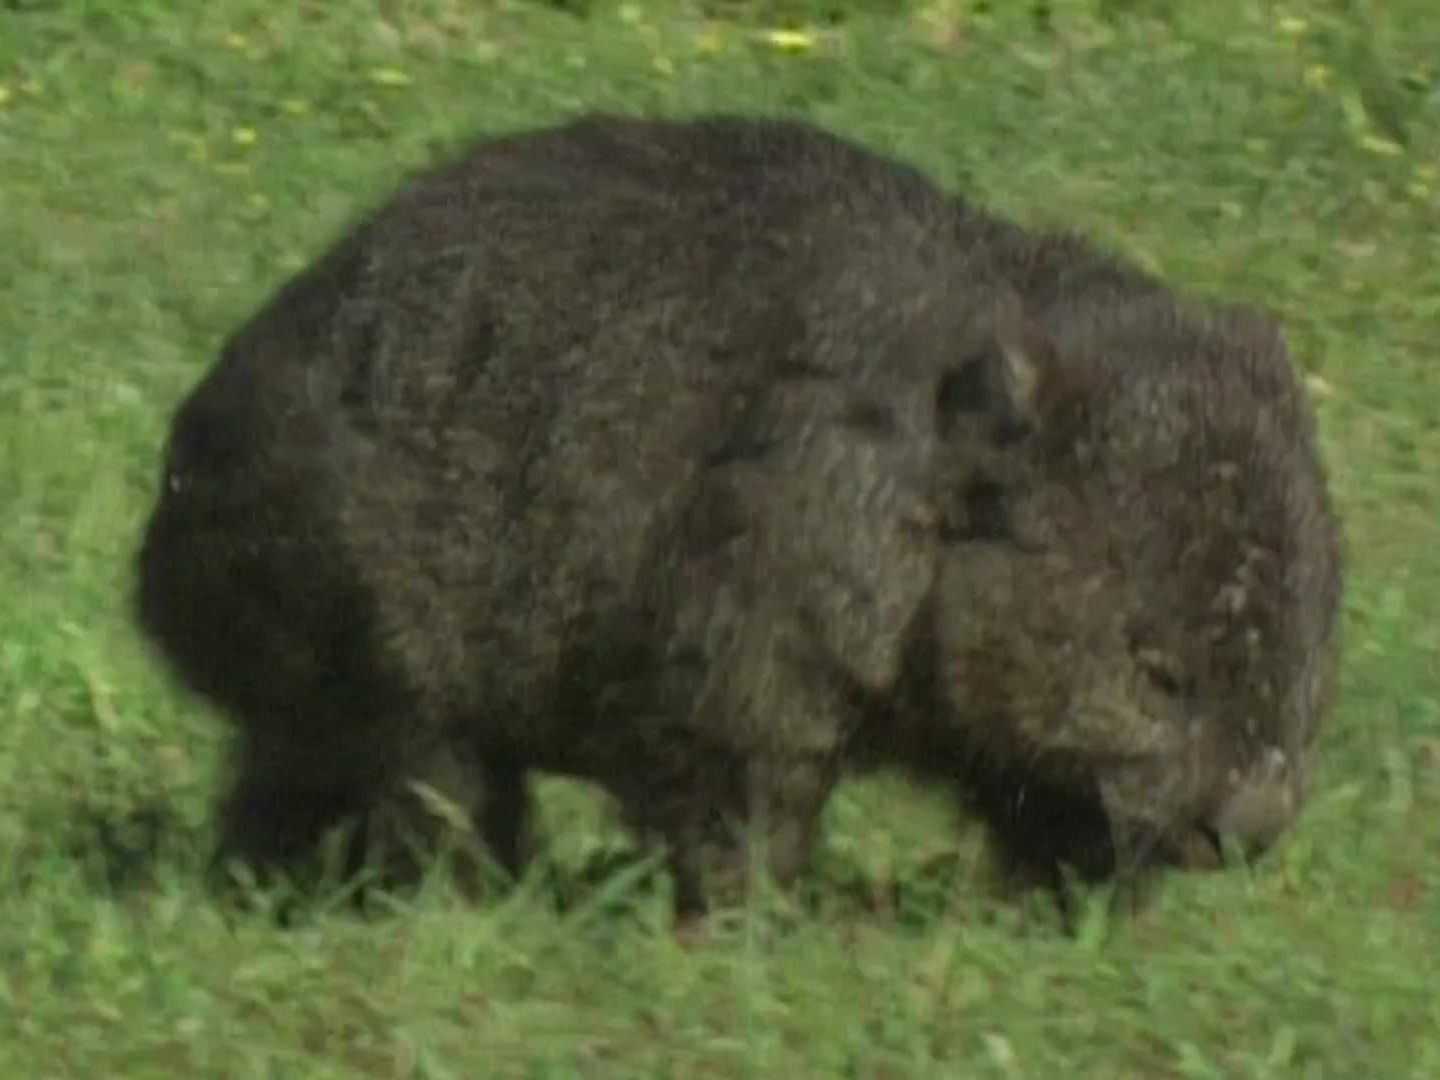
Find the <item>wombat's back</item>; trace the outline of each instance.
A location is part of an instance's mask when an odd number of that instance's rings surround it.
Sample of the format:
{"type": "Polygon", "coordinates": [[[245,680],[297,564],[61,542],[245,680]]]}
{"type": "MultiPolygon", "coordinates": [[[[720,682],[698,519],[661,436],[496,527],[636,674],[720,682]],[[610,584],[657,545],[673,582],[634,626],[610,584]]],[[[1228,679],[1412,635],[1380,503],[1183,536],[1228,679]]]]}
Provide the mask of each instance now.
{"type": "Polygon", "coordinates": [[[227,342],[219,362],[178,410],[168,451],[167,479],[142,552],[141,622],[189,681],[249,724],[291,722],[298,711],[321,739],[337,726],[356,730],[400,700],[423,717],[490,709],[531,734],[553,704],[548,693],[562,655],[589,631],[633,616],[635,582],[662,539],[678,530],[695,473],[720,452],[762,388],[790,378],[816,382],[872,364],[876,326],[935,293],[971,212],[913,171],[798,123],[721,118],[673,123],[590,117],[559,128],[483,140],[461,157],[416,179],[284,287],[227,342]]]}

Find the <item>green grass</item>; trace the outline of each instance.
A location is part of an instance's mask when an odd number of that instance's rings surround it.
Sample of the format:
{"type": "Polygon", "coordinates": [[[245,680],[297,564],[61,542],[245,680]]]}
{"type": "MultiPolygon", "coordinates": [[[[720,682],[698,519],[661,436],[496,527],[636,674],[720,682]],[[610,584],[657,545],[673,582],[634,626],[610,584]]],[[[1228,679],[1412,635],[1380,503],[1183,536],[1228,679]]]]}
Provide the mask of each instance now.
{"type": "MultiPolygon", "coordinates": [[[[753,1076],[1436,1077],[1440,1068],[1440,343],[1440,11],[1431,0],[1161,3],[1156,0],[914,4],[874,0],[834,24],[835,3],[709,3],[749,27],[704,23],[702,5],[358,0],[288,4],[262,0],[19,0],[0,14],[0,1076],[392,1077],[753,1076]],[[294,268],[408,170],[476,132],[542,123],[584,106],[671,112],[717,107],[803,114],[904,156],[1023,221],[1075,223],[1189,288],[1251,299],[1280,313],[1313,387],[1351,556],[1344,693],[1304,821],[1274,856],[1247,873],[1171,880],[1152,909],[1124,926],[1093,921],[1073,940],[966,879],[942,912],[868,911],[837,886],[825,912],[775,940],[743,927],[688,946],[668,933],[660,900],[601,891],[561,916],[539,886],[471,912],[434,890],[385,920],[326,912],[289,931],[224,914],[199,889],[220,726],[169,687],[123,620],[130,556],[150,496],[168,410],[208,363],[220,338],[294,268]],[[756,35],[770,25],[812,31],[798,44],[756,35]]],[[[919,886],[928,855],[960,845],[934,798],[880,781],[846,787],[830,808],[829,875],[919,886]]],[[[579,789],[551,781],[544,796],[564,867],[615,836],[603,808],[579,789]]]]}

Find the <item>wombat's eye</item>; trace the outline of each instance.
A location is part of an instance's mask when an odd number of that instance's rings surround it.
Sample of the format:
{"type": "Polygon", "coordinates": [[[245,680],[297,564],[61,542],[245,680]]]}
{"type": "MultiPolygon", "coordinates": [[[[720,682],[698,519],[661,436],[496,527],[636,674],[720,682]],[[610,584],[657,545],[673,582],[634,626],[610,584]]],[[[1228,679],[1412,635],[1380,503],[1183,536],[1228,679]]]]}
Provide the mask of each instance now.
{"type": "Polygon", "coordinates": [[[1008,491],[1000,482],[984,477],[970,479],[957,493],[957,497],[940,522],[940,537],[946,543],[1004,540],[1013,538],[1008,491]]]}
{"type": "Polygon", "coordinates": [[[175,495],[183,493],[189,486],[188,479],[175,469],[167,469],[164,474],[164,486],[168,494],[175,495]]]}
{"type": "Polygon", "coordinates": [[[1155,687],[1170,696],[1188,696],[1194,691],[1191,681],[1181,667],[1178,660],[1171,654],[1152,648],[1139,648],[1135,654],[1136,663],[1155,687]]]}
{"type": "Polygon", "coordinates": [[[964,500],[969,536],[975,539],[1003,539],[1011,533],[1006,489],[1000,483],[984,479],[972,482],[965,491],[964,500]]]}

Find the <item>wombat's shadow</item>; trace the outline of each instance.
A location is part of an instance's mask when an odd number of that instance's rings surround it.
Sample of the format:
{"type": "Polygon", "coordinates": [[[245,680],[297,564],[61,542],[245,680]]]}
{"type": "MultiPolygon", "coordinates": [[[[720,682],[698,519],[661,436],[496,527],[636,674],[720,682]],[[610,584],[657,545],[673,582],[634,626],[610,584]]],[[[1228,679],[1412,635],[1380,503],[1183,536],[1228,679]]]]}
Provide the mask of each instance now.
{"type": "MultiPolygon", "coordinates": [[[[233,913],[267,911],[279,929],[297,926],[312,912],[345,908],[364,919],[389,917],[433,881],[429,878],[395,895],[367,886],[363,878],[257,892],[229,876],[215,861],[210,827],[185,820],[176,807],[158,798],[120,807],[73,803],[43,838],[10,854],[11,886],[22,893],[42,887],[56,858],[79,868],[82,880],[97,894],[122,902],[140,902],[159,891],[166,876],[203,880],[207,899],[233,913]]],[[[924,932],[961,911],[969,918],[1014,908],[1014,887],[976,873],[974,862],[959,850],[945,850],[883,875],[869,870],[854,856],[821,843],[812,867],[804,877],[789,913],[823,923],[864,921],[892,929],[924,932]]],[[[655,911],[670,911],[669,880],[659,859],[636,843],[617,837],[598,844],[578,858],[563,859],[551,846],[542,847],[520,880],[507,879],[498,869],[486,877],[485,893],[469,905],[478,912],[510,903],[611,926],[655,921],[655,911]]]]}
{"type": "Polygon", "coordinates": [[[122,900],[159,889],[163,867],[184,873],[204,865],[200,853],[208,836],[205,828],[186,821],[173,805],[157,797],[125,806],[100,806],[83,800],[58,808],[43,829],[35,828],[30,839],[7,854],[9,886],[22,895],[46,885],[57,862],[77,868],[85,885],[94,892],[122,900]]]}
{"type": "MultiPolygon", "coordinates": [[[[822,839],[810,868],[799,879],[797,891],[789,900],[764,910],[775,926],[795,925],[799,919],[818,925],[864,923],[893,932],[927,934],[944,921],[1003,922],[1018,927],[1039,923],[1070,933],[1082,902],[1083,888],[1062,898],[1043,887],[998,872],[957,845],[896,865],[890,873],[876,873],[854,855],[827,846],[822,839]]],[[[656,910],[667,920],[671,911],[670,882],[658,858],[637,845],[622,840],[593,851],[577,863],[566,865],[544,851],[514,890],[551,906],[557,914],[607,922],[640,920],[653,923],[656,910]]],[[[723,924],[741,913],[719,909],[711,914],[723,924]]]]}

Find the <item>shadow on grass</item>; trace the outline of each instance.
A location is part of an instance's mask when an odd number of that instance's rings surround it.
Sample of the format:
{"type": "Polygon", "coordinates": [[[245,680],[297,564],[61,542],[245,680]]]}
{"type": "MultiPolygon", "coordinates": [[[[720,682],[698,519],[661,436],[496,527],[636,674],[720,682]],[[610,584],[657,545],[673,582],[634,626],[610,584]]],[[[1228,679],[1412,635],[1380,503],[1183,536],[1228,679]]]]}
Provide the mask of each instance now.
{"type": "Polygon", "coordinates": [[[46,888],[57,874],[67,871],[78,873],[85,886],[97,893],[120,899],[158,889],[163,873],[202,870],[205,830],[183,820],[175,808],[159,799],[120,808],[77,803],[48,818],[45,826],[30,829],[28,839],[10,850],[1,870],[12,895],[24,895],[46,888]]]}
{"type": "MultiPolygon", "coordinates": [[[[101,809],[82,803],[69,807],[31,842],[13,849],[2,872],[12,897],[42,893],[56,876],[74,873],[95,896],[138,905],[176,881],[191,880],[208,901],[236,918],[269,920],[279,929],[300,927],[319,917],[341,914],[367,921],[394,918],[434,901],[476,911],[529,910],[551,913],[583,933],[674,926],[669,876],[656,854],[623,842],[601,845],[575,860],[563,861],[544,848],[518,882],[495,867],[486,868],[478,894],[456,887],[441,857],[420,882],[400,888],[381,888],[363,874],[319,874],[307,883],[281,882],[263,885],[215,862],[211,829],[183,819],[174,807],[155,799],[126,807],[101,809]]],[[[833,925],[860,923],[893,932],[927,934],[947,920],[1030,923],[1044,903],[1015,905],[1016,896],[992,881],[978,880],[973,860],[956,851],[941,852],[891,875],[876,875],[845,854],[822,849],[792,900],[751,906],[778,932],[806,922],[833,925]]],[[[747,911],[713,911],[703,922],[721,928],[748,917],[747,911]]],[[[1056,926],[1054,908],[1041,922],[1056,926]]]]}

